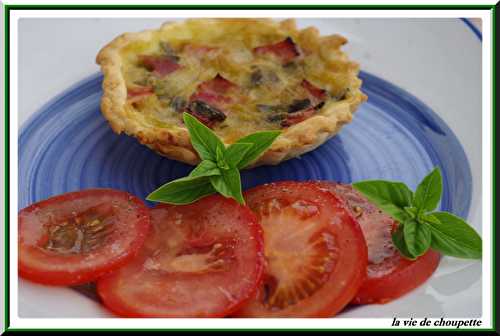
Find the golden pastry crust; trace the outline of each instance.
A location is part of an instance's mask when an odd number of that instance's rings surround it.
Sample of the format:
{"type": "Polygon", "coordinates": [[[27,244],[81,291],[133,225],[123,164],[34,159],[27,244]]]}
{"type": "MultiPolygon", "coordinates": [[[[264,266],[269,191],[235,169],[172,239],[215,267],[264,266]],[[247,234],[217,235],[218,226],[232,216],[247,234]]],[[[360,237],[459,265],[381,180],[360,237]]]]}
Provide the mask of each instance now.
{"type": "MultiPolygon", "coordinates": [[[[283,161],[300,155],[314,149],[339,132],[344,124],[351,122],[353,114],[359,105],[368,98],[360,91],[361,81],[357,76],[359,71],[358,64],[349,60],[339,48],[348,41],[340,35],[320,36],[319,31],[314,27],[298,30],[293,19],[277,22],[266,19],[197,19],[185,21],[200,24],[214,25],[219,21],[245,22],[245,24],[259,24],[272,25],[280,32],[295,36],[300,47],[316,54],[331,68],[343,74],[346,79],[345,86],[349,93],[344,99],[336,101],[328,101],[317,113],[303,121],[282,130],[282,134],[277,138],[273,144],[252,166],[265,165],[275,165],[283,161]]],[[[174,23],[166,23],[158,30],[149,30],[136,33],[125,33],[113,40],[98,53],[96,61],[100,66],[104,75],[101,108],[102,112],[114,131],[118,134],[122,132],[135,137],[143,144],[166,157],[194,165],[199,163],[200,159],[190,143],[189,133],[183,125],[169,125],[169,127],[160,127],[132,117],[131,108],[127,103],[127,86],[122,72],[123,62],[121,51],[129,45],[138,41],[149,42],[159,33],[165,36],[186,24],[184,21],[174,23]]],[[[228,141],[222,140],[228,145],[228,141]]]]}

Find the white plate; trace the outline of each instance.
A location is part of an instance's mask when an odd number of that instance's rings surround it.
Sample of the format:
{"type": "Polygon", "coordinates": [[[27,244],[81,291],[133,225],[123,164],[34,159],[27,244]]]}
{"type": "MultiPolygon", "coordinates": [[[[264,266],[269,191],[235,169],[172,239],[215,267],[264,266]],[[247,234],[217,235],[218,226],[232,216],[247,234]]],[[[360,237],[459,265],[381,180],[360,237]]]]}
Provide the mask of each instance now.
{"type": "MultiPolygon", "coordinates": [[[[322,34],[339,33],[350,39],[346,49],[353,58],[361,63],[362,69],[377,75],[408,91],[421,100],[443,118],[460,140],[468,157],[472,172],[473,190],[471,206],[468,221],[481,232],[481,41],[460,19],[298,19],[299,26],[314,25],[320,29],[322,34]]],[[[159,26],[163,20],[141,19],[82,19],[72,20],[24,19],[19,23],[20,49],[20,124],[24,121],[49,98],[73,83],[98,70],[93,63],[95,55],[101,46],[122,31],[134,31],[159,26]],[[57,76],[47,75],[54,73],[61,74],[57,76]]],[[[385,305],[370,305],[344,311],[342,317],[481,317],[481,263],[448,258],[444,258],[434,276],[420,288],[401,298],[385,305]]],[[[64,288],[50,288],[19,280],[19,316],[24,317],[102,317],[111,316],[101,306],[90,299],[70,289],[64,288]]]]}

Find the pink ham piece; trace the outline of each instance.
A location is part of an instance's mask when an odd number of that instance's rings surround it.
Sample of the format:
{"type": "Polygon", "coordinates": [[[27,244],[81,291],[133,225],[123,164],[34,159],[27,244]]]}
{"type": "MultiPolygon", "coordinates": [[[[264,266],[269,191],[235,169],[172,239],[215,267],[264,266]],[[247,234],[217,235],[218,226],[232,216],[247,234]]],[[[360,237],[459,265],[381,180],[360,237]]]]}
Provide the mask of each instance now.
{"type": "Polygon", "coordinates": [[[226,79],[219,74],[217,74],[213,79],[204,82],[199,85],[196,93],[191,97],[191,101],[195,100],[199,100],[203,101],[208,104],[220,108],[222,108],[224,104],[230,103],[232,100],[230,96],[226,95],[231,90],[238,87],[237,85],[226,79]]]}
{"type": "Polygon", "coordinates": [[[260,55],[271,54],[277,56],[281,60],[282,64],[286,64],[292,61],[292,60],[300,55],[300,53],[296,45],[290,37],[289,37],[284,40],[280,42],[273,44],[266,45],[254,48],[253,50],[256,54],[260,55]]]}
{"type": "Polygon", "coordinates": [[[285,127],[289,127],[305,120],[310,117],[316,112],[316,107],[312,107],[298,112],[293,113],[289,113],[286,119],[281,122],[281,126],[285,127]]]}
{"type": "Polygon", "coordinates": [[[142,64],[149,70],[159,77],[163,77],[181,68],[182,67],[169,56],[161,56],[141,55],[139,59],[142,64]]]}
{"type": "Polygon", "coordinates": [[[228,93],[232,88],[237,88],[237,85],[226,79],[219,74],[217,74],[212,80],[206,81],[202,83],[198,87],[200,91],[221,95],[228,93]]]}
{"type": "Polygon", "coordinates": [[[314,107],[309,107],[303,110],[292,113],[289,113],[287,117],[281,124],[284,127],[288,127],[296,124],[305,120],[310,117],[319,109],[320,109],[327,97],[327,91],[317,87],[305,79],[301,83],[301,87],[305,88],[309,95],[310,100],[313,106],[314,107]]]}
{"type": "Polygon", "coordinates": [[[305,79],[304,79],[301,84],[308,92],[311,96],[319,100],[323,100],[327,98],[326,91],[326,90],[318,88],[311,83],[305,79]]]}
{"type": "Polygon", "coordinates": [[[132,88],[128,88],[127,91],[127,100],[130,102],[136,102],[148,96],[153,95],[154,91],[152,87],[136,87],[132,88]]]}
{"type": "Polygon", "coordinates": [[[198,91],[192,95],[190,99],[190,101],[199,100],[216,107],[223,107],[223,105],[231,102],[232,101],[231,97],[221,95],[208,91],[198,91]]]}
{"type": "Polygon", "coordinates": [[[237,85],[226,79],[219,74],[212,79],[204,82],[199,85],[196,92],[190,97],[188,111],[208,127],[213,127],[216,122],[220,122],[224,120],[227,114],[225,110],[226,105],[232,102],[232,97],[229,95],[233,90],[238,88],[237,85]]]}

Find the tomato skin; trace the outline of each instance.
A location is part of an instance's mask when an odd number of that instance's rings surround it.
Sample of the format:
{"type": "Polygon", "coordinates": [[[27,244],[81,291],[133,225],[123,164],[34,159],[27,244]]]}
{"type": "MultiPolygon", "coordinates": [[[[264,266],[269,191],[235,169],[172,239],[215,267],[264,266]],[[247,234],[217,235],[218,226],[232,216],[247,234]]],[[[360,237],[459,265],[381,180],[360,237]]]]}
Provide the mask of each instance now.
{"type": "MultiPolygon", "coordinates": [[[[246,302],[252,298],[262,278],[264,266],[263,249],[263,234],[256,217],[247,207],[237,204],[234,200],[225,198],[219,195],[213,195],[204,198],[192,204],[180,206],[162,204],[157,206],[152,210],[153,230],[157,230],[159,226],[155,220],[158,212],[169,211],[176,215],[175,208],[186,208],[191,210],[180,213],[186,214],[190,212],[201,219],[203,209],[209,209],[215,207],[214,201],[224,206],[236,209],[238,220],[242,220],[248,224],[247,228],[250,234],[250,240],[255,247],[255,263],[251,265],[251,278],[245,278],[245,284],[241,286],[241,290],[233,302],[222,307],[215,311],[190,310],[191,307],[183,302],[177,304],[176,311],[166,309],[161,302],[153,302],[158,309],[153,313],[150,308],[144,306],[155,300],[154,296],[167,297],[169,292],[164,290],[173,283],[173,278],[177,279],[177,285],[182,289],[190,289],[189,284],[184,285],[183,280],[187,283],[193,279],[189,273],[185,274],[166,273],[166,276],[159,274],[157,279],[163,283],[165,287],[155,287],[155,293],[150,293],[140,288],[126,285],[122,287],[122,283],[127,281],[127,274],[134,274],[133,270],[144,269],[148,258],[155,255],[148,250],[151,246],[157,247],[154,242],[154,235],[162,237],[160,234],[151,232],[138,256],[130,263],[121,269],[98,280],[97,285],[97,293],[107,308],[117,315],[124,317],[165,317],[169,318],[188,317],[224,317],[241,308],[246,302]],[[123,294],[128,290],[133,290],[140,293],[141,298],[135,302],[127,297],[128,293],[123,294]],[[142,298],[150,295],[146,300],[142,298]]],[[[202,248],[208,244],[213,244],[215,240],[201,236],[184,241],[192,249],[202,248]]],[[[206,283],[214,282],[202,274],[194,276],[199,277],[206,283]]],[[[149,286],[148,279],[153,279],[146,276],[140,279],[149,286]]],[[[190,226],[189,222],[181,222],[182,226],[190,226]]],[[[230,277],[234,270],[232,268],[230,274],[225,276],[230,277]]],[[[248,251],[240,251],[248,254],[248,251]]],[[[222,288],[225,283],[221,282],[222,288]]],[[[194,301],[192,306],[197,305],[194,301]]],[[[144,271],[140,270],[136,274],[144,271]]],[[[176,300],[175,296],[172,300],[176,300]]]]}
{"type": "Polygon", "coordinates": [[[373,303],[384,304],[400,297],[418,287],[428,279],[434,272],[439,264],[440,258],[440,254],[434,250],[430,250],[414,261],[403,258],[399,258],[399,263],[396,269],[389,274],[381,277],[368,277],[362,285],[352,302],[354,304],[368,304],[373,303]]]}
{"type": "Polygon", "coordinates": [[[130,194],[122,191],[110,189],[88,189],[82,191],[72,192],[52,197],[33,204],[21,210],[18,216],[19,237],[18,242],[19,253],[18,264],[18,272],[21,277],[31,281],[47,285],[65,286],[82,284],[94,281],[98,278],[111,272],[130,261],[138,252],[143,244],[149,230],[150,222],[149,210],[141,200],[130,194]],[[86,200],[92,203],[92,199],[103,197],[130,205],[129,209],[133,210],[135,215],[133,228],[135,236],[131,237],[125,250],[118,254],[109,253],[109,257],[98,256],[101,260],[94,265],[88,260],[88,267],[77,265],[85,258],[80,255],[62,255],[48,252],[31,244],[25,244],[25,236],[33,231],[32,227],[32,216],[36,216],[36,213],[51,208],[55,211],[61,211],[61,204],[86,200]],[[58,265],[68,265],[68,267],[58,270],[44,268],[44,263],[52,263],[58,265]]]}
{"type": "Polygon", "coordinates": [[[369,246],[368,250],[369,258],[373,256],[376,261],[381,252],[385,257],[375,262],[369,260],[367,277],[353,300],[351,304],[365,304],[376,303],[383,304],[398,298],[418,287],[430,277],[438,266],[440,259],[440,254],[434,250],[430,250],[415,260],[410,260],[402,257],[393,245],[390,235],[399,223],[382,212],[351,186],[327,181],[316,181],[317,185],[337,196],[345,205],[352,215],[356,216],[354,209],[358,209],[358,222],[365,233],[365,237],[369,246]],[[381,238],[373,232],[386,230],[386,238],[381,238]],[[381,251],[380,244],[389,246],[381,251]]]}
{"type": "MultiPolygon", "coordinates": [[[[329,317],[333,316],[343,309],[352,299],[365,279],[366,275],[367,251],[363,236],[358,224],[344,208],[341,202],[333,195],[320,189],[312,183],[305,182],[283,181],[259,186],[245,192],[244,196],[249,207],[253,210],[259,212],[258,208],[264,201],[289,197],[290,203],[299,200],[313,200],[321,210],[329,213],[333,212],[339,221],[320,227],[320,232],[336,232],[335,240],[337,257],[333,264],[334,270],[330,271],[328,280],[312,295],[284,308],[269,309],[256,297],[233,316],[240,317],[329,317]]],[[[266,234],[266,225],[262,222],[265,244],[269,241],[270,236],[266,234]]],[[[325,218],[323,213],[318,220],[323,223],[325,218]]],[[[265,254],[267,259],[271,251],[265,249],[265,254]]],[[[268,261],[266,268],[270,266],[268,261]]],[[[293,231],[287,234],[292,235],[293,231]]],[[[269,225],[277,224],[273,222],[269,225]]],[[[283,232],[283,236],[288,236],[283,232]]]]}

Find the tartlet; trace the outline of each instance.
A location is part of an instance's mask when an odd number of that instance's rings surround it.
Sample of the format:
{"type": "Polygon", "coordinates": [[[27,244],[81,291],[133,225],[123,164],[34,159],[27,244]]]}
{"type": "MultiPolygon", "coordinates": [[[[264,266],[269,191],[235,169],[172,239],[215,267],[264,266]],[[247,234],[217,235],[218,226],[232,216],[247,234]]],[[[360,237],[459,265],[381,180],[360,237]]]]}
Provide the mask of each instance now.
{"type": "Polygon", "coordinates": [[[181,22],[165,23],[159,29],[121,35],[104,47],[96,58],[104,74],[101,110],[116,133],[124,132],[164,156],[190,164],[197,164],[200,159],[191,144],[188,132],[182,121],[183,112],[189,112],[213,130],[228,145],[248,134],[263,130],[280,129],[282,133],[268,150],[251,165],[276,164],[314,149],[339,132],[343,125],[350,122],[356,109],[368,97],[360,91],[359,65],[349,59],[339,48],[348,41],[340,35],[321,36],[315,27],[298,30],[293,19],[278,22],[270,19],[193,19],[181,22]]]}

